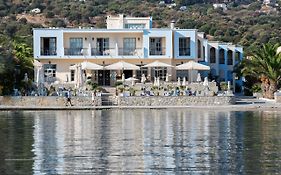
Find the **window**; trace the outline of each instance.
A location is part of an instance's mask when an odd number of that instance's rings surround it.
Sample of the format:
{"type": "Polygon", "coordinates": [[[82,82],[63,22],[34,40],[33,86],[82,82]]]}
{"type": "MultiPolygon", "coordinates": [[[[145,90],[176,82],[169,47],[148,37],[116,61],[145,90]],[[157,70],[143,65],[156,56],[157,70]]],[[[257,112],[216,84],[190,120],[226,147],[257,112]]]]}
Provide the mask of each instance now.
{"type": "Polygon", "coordinates": [[[56,74],[56,64],[45,64],[43,65],[44,69],[44,75],[45,81],[49,82],[53,82],[55,80],[56,74]]]}
{"type": "Polygon", "coordinates": [[[163,38],[150,38],[150,46],[149,44],[150,50],[150,55],[165,55],[165,51],[163,47],[162,46],[162,42],[163,38]]]}
{"type": "Polygon", "coordinates": [[[153,67],[155,68],[151,68],[152,72],[152,77],[157,78],[155,77],[160,77],[160,80],[165,80],[167,72],[167,68],[165,67],[153,67]]]}
{"type": "Polygon", "coordinates": [[[205,53],[206,49],[204,45],[203,48],[203,60],[201,61],[205,61],[205,53]]]}
{"type": "Polygon", "coordinates": [[[201,57],[201,41],[199,39],[197,43],[198,55],[198,61],[201,57]]]}
{"type": "Polygon", "coordinates": [[[45,56],[52,55],[57,55],[56,50],[56,38],[54,37],[42,37],[41,40],[41,55],[47,55],[45,56]]]}
{"type": "Polygon", "coordinates": [[[136,65],[139,66],[142,68],[139,69],[141,70],[136,70],[136,78],[140,80],[141,80],[142,74],[144,74],[146,78],[148,74],[148,68],[146,67],[142,67],[140,66],[144,66],[142,65],[136,65]]]}
{"type": "MultiPolygon", "coordinates": [[[[70,81],[75,81],[75,70],[71,70],[70,73],[70,81]]],[[[73,65],[74,64],[70,65],[73,66],[73,65]]]]}
{"type": "Polygon", "coordinates": [[[180,38],[179,39],[179,56],[190,56],[190,37],[182,37],[180,38]]]}
{"type": "Polygon", "coordinates": [[[236,53],[235,51],[235,59],[236,61],[240,61],[241,55],[240,56],[241,53],[237,51],[236,53]]]}
{"type": "Polygon", "coordinates": [[[110,55],[109,50],[110,52],[109,47],[109,38],[97,38],[96,49],[96,54],[99,55],[103,56],[104,55],[110,55]]]}
{"type": "Polygon", "coordinates": [[[68,51],[67,49],[67,53],[70,55],[83,55],[83,38],[70,38],[69,41],[69,45],[70,47],[68,51]]]}
{"type": "Polygon", "coordinates": [[[210,50],[210,63],[216,63],[216,50],[213,46],[210,50]]]}
{"type": "Polygon", "coordinates": [[[125,28],[128,29],[144,29],[145,28],[145,24],[125,24],[125,28]]]}
{"type": "Polygon", "coordinates": [[[225,53],[224,49],[220,48],[222,49],[219,49],[219,64],[225,64],[225,53]]]}
{"type": "Polygon", "coordinates": [[[134,53],[136,49],[136,38],[124,38],[123,43],[123,48],[120,53],[120,54],[125,55],[134,55],[134,53]]]}
{"type": "Polygon", "coordinates": [[[227,64],[229,65],[233,65],[233,51],[229,50],[227,52],[227,64]]]}

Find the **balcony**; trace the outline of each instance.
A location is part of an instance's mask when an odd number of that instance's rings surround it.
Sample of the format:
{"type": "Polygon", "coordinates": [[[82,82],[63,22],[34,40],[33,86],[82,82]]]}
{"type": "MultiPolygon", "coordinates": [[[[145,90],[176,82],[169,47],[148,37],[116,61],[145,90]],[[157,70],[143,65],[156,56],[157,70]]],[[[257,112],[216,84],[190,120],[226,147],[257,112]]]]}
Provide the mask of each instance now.
{"type": "Polygon", "coordinates": [[[43,56],[56,56],[57,55],[56,50],[57,49],[41,49],[40,55],[43,56]]]}
{"type": "Polygon", "coordinates": [[[110,48],[102,49],[92,48],[91,51],[91,56],[112,56],[116,55],[116,49],[114,48],[110,48]]]}
{"type": "Polygon", "coordinates": [[[64,55],[69,56],[81,56],[88,55],[88,49],[86,48],[64,48],[64,55]]]}
{"type": "Polygon", "coordinates": [[[159,48],[150,48],[149,52],[150,56],[154,56],[165,55],[166,51],[167,50],[163,47],[159,48]]]}
{"type": "Polygon", "coordinates": [[[190,56],[191,52],[190,53],[190,48],[179,48],[179,56],[190,56]]]}
{"type": "Polygon", "coordinates": [[[121,56],[141,56],[142,54],[142,48],[138,48],[134,49],[130,48],[119,48],[118,51],[118,55],[121,56]]]}

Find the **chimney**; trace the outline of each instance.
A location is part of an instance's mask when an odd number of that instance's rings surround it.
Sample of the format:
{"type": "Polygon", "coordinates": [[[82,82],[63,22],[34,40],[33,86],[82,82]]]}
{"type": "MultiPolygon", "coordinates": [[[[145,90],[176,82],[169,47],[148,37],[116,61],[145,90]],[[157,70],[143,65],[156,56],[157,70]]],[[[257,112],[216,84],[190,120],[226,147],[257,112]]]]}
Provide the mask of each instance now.
{"type": "Polygon", "coordinates": [[[170,28],[173,29],[175,28],[175,20],[172,20],[170,24],[170,28]]]}

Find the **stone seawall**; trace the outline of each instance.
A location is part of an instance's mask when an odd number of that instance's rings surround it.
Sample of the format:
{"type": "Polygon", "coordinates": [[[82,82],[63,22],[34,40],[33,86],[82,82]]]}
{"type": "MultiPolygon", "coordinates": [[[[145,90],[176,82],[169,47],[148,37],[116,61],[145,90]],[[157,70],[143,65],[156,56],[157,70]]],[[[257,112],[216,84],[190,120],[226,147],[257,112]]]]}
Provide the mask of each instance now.
{"type": "MultiPolygon", "coordinates": [[[[33,107],[37,106],[40,107],[57,106],[55,107],[65,106],[66,99],[64,97],[50,96],[0,96],[0,106],[16,106],[33,107]]],[[[76,106],[101,106],[101,97],[95,97],[94,103],[91,97],[79,97],[73,96],[71,99],[73,105],[76,106]]]]}
{"type": "Polygon", "coordinates": [[[209,97],[189,96],[180,96],[176,97],[162,96],[154,96],[152,97],[119,97],[118,100],[118,105],[121,106],[210,106],[227,105],[231,105],[235,104],[235,97],[224,96],[216,97],[209,97]]]}

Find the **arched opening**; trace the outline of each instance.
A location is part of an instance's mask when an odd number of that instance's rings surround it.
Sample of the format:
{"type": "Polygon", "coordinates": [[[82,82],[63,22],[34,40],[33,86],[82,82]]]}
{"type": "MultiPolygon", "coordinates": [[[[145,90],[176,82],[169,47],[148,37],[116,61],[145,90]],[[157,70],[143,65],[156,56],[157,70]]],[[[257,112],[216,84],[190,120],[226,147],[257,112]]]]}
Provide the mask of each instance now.
{"type": "Polygon", "coordinates": [[[233,51],[232,50],[228,50],[227,53],[227,64],[229,65],[233,65],[233,51]]]}
{"type": "Polygon", "coordinates": [[[203,46],[203,61],[205,61],[205,46],[203,46]]]}
{"type": "Polygon", "coordinates": [[[239,54],[242,54],[238,51],[236,51],[235,54],[235,61],[241,61],[241,55],[239,54]]]}
{"type": "Polygon", "coordinates": [[[219,49],[219,64],[225,64],[225,56],[224,49],[219,49]]]}
{"type": "Polygon", "coordinates": [[[213,46],[210,50],[210,63],[216,63],[216,50],[213,46]]]}
{"type": "Polygon", "coordinates": [[[199,39],[197,43],[198,55],[198,60],[201,60],[201,41],[199,39]]]}

